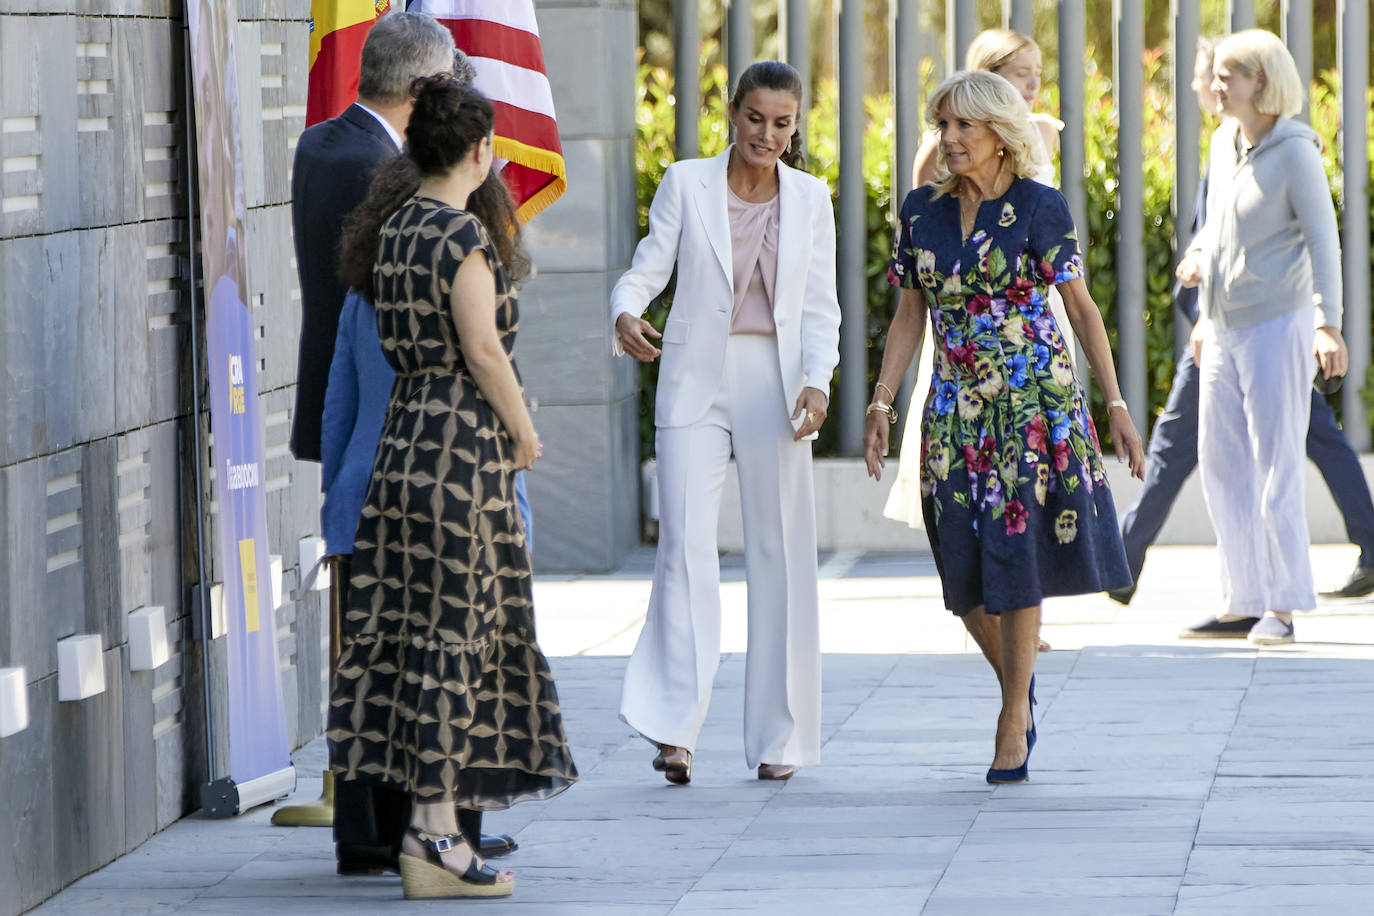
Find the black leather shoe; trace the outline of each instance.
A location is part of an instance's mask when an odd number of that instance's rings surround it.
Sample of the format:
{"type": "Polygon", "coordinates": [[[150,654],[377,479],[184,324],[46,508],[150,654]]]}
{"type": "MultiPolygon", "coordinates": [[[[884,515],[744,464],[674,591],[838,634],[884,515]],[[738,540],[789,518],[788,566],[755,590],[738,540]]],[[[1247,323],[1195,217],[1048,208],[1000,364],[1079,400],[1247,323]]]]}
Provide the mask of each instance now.
{"type": "Polygon", "coordinates": [[[387,847],[342,843],[336,845],[337,873],[343,876],[381,875],[389,872],[399,874],[399,863],[397,855],[387,847]]]}
{"type": "Polygon", "coordinates": [[[1179,635],[1179,639],[1245,639],[1260,618],[1243,617],[1235,620],[1222,621],[1215,617],[1211,617],[1181,631],[1179,635]]]}
{"type": "Polygon", "coordinates": [[[1345,584],[1337,589],[1320,593],[1320,597],[1327,599],[1339,599],[1364,597],[1374,593],[1374,567],[1356,566],[1345,584]]]}
{"type": "Polygon", "coordinates": [[[518,845],[513,837],[506,835],[499,835],[481,834],[479,854],[485,858],[501,857],[512,853],[518,849],[518,845]]]}

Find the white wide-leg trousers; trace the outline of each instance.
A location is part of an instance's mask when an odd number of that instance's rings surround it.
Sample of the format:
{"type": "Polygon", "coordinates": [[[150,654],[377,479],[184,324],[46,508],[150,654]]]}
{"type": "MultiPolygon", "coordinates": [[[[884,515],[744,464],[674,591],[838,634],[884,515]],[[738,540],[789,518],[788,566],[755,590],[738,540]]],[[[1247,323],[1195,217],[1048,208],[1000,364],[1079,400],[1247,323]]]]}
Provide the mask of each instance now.
{"type": "Polygon", "coordinates": [[[763,763],[802,766],[818,763],[821,689],[817,555],[811,441],[794,442],[780,376],[775,337],[737,334],[728,338],[724,373],[711,408],[702,419],[688,427],[658,428],[656,436],[660,523],[654,582],[646,621],[626,670],[620,716],[650,741],[694,750],[707,710],[720,655],[721,612],[717,530],[721,491],[733,450],[739,478],[745,541],[748,618],[744,726],[746,760],[751,768],[763,763]]]}
{"type": "Polygon", "coordinates": [[[1304,309],[1245,328],[1230,330],[1213,329],[1204,346],[1200,369],[1199,460],[1204,496],[1217,538],[1225,613],[1258,617],[1269,611],[1311,610],[1315,605],[1304,494],[1305,444],[1311,405],[1310,387],[1316,367],[1313,351],[1314,331],[1311,309],[1304,309]]]}

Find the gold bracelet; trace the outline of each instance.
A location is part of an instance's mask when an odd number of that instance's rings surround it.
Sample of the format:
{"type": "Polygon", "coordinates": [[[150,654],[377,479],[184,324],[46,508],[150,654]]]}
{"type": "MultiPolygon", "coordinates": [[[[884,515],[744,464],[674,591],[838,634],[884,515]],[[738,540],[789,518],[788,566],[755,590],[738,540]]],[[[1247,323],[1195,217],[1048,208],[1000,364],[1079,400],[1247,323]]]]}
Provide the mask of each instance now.
{"type": "Polygon", "coordinates": [[[878,412],[884,413],[887,417],[890,425],[894,425],[897,421],[897,412],[895,408],[888,404],[875,400],[866,407],[866,415],[878,412]]]}
{"type": "Polygon", "coordinates": [[[877,387],[886,391],[894,403],[896,400],[896,394],[890,388],[880,381],[875,383],[875,395],[877,387]]]}

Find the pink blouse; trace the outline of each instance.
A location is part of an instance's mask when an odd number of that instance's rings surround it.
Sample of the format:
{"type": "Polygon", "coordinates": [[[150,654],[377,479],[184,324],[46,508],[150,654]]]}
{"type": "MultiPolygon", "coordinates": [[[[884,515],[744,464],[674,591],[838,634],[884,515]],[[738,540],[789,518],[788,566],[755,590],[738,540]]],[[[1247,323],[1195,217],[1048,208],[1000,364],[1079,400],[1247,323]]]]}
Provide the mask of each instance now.
{"type": "Polygon", "coordinates": [[[755,203],[742,200],[727,188],[729,220],[732,240],[734,296],[730,333],[772,335],[777,332],[773,316],[773,300],[777,266],[777,243],[779,220],[779,205],[777,195],[767,202],[755,203]]]}

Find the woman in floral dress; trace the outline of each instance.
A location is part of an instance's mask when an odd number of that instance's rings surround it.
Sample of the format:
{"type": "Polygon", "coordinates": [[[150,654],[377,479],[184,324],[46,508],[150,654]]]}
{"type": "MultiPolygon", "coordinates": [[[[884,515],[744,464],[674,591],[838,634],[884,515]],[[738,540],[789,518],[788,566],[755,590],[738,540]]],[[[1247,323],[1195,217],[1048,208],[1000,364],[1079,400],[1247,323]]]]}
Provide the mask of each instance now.
{"type": "Polygon", "coordinates": [[[965,71],[948,78],[931,97],[926,114],[940,134],[938,180],[911,192],[902,206],[889,278],[902,292],[889,335],[864,437],[869,474],[880,479],[895,411],[891,396],[924,336],[928,315],[935,337],[935,370],[922,421],[921,482],[925,522],[948,608],[961,618],[1002,682],[1002,700],[989,783],[1024,781],[1036,732],[1031,711],[1040,605],[1047,596],[1092,593],[1131,582],[1086,396],[1074,378],[1062,332],[1046,305],[1051,285],[1063,295],[1069,319],[1108,401],[1113,442],[1135,476],[1143,475],[1144,453],[1118,387],[1105,327],[1084,283],[1070,212],[1060,192],[1031,180],[1033,135],[1020,98],[1005,78],[987,72],[965,71]]]}

